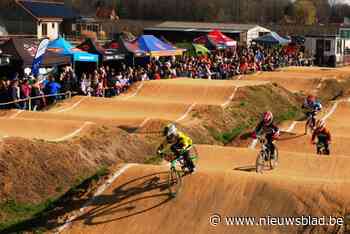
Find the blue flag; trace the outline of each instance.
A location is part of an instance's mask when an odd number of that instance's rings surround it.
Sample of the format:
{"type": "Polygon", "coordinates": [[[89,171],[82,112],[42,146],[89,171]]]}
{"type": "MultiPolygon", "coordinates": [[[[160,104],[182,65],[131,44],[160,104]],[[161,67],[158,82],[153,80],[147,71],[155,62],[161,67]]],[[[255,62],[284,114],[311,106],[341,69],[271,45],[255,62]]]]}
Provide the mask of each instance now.
{"type": "Polygon", "coordinates": [[[45,54],[49,44],[49,39],[43,39],[40,43],[37,50],[36,54],[33,61],[32,68],[32,74],[36,77],[39,73],[39,69],[41,65],[43,57],[44,53],[45,54]]]}

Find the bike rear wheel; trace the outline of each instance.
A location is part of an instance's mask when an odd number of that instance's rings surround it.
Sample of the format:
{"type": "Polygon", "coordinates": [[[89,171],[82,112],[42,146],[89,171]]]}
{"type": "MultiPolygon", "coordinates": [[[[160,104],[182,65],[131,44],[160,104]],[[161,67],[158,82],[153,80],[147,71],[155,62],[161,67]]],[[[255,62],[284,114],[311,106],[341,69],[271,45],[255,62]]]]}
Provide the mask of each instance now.
{"type": "Polygon", "coordinates": [[[316,148],[317,150],[317,154],[320,155],[329,155],[329,153],[326,149],[326,146],[323,144],[317,144],[316,148]]]}
{"type": "Polygon", "coordinates": [[[170,196],[176,197],[180,191],[182,183],[182,178],[180,172],[175,169],[177,168],[172,167],[170,170],[168,177],[168,187],[170,196]]]}

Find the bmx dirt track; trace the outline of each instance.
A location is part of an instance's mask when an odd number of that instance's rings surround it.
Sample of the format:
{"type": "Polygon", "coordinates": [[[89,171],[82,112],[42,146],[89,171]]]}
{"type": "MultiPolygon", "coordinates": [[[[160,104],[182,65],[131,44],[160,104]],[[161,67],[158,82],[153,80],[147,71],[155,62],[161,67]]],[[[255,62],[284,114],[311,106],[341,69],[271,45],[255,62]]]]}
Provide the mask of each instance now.
{"type": "MultiPolygon", "coordinates": [[[[230,226],[220,225],[213,227],[209,224],[209,217],[214,214],[233,216],[252,217],[281,216],[296,216],[304,214],[311,214],[315,216],[322,216],[330,213],[336,215],[344,207],[348,207],[349,203],[348,198],[350,193],[344,189],[349,183],[347,178],[349,158],[344,157],[329,159],[325,158],[319,159],[308,154],[300,154],[281,152],[282,157],[279,168],[264,175],[257,175],[254,171],[255,151],[246,149],[205,146],[197,146],[201,159],[199,165],[200,169],[198,173],[185,178],[185,183],[180,195],[174,200],[169,198],[166,188],[166,177],[167,167],[133,166],[125,173],[101,195],[96,197],[82,216],[78,217],[64,233],[178,233],[180,228],[188,233],[272,233],[269,227],[230,226]]],[[[296,233],[301,230],[295,226],[273,228],[274,233],[296,233]]],[[[316,233],[324,233],[333,230],[327,227],[312,229],[316,233]]]]}
{"type": "MultiPolygon", "coordinates": [[[[181,231],[188,233],[329,233],[345,231],[334,226],[236,226],[227,226],[222,223],[215,227],[210,225],[209,217],[214,214],[245,217],[284,217],[310,215],[315,217],[328,216],[342,217],[350,212],[350,192],[346,189],[350,184],[348,176],[350,157],[350,150],[346,146],[349,141],[349,124],[346,120],[350,115],[350,102],[344,100],[335,104],[335,108],[329,107],[323,116],[327,118],[328,125],[333,133],[332,157],[320,157],[314,154],[315,150],[311,144],[309,135],[304,135],[304,122],[296,123],[294,128],[290,128],[291,132],[278,143],[280,151],[280,162],[278,168],[260,175],[255,174],[255,161],[257,150],[245,148],[234,148],[204,145],[196,146],[200,157],[198,164],[199,170],[195,175],[185,177],[181,193],[174,200],[168,196],[166,180],[168,166],[131,165],[101,194],[95,197],[82,214],[76,217],[62,228],[61,233],[177,233],[181,231]]],[[[294,84],[285,86],[295,91],[311,91],[317,87],[318,74],[313,77],[304,78],[292,75],[294,84]]],[[[137,94],[145,98],[161,96],[178,104],[179,99],[161,90],[172,89],[171,85],[154,87],[150,84],[151,88],[142,90],[137,94]]],[[[182,102],[189,103],[193,102],[219,104],[226,99],[218,95],[216,99],[204,100],[200,97],[186,93],[182,102]]],[[[269,80],[268,76],[274,73],[256,75],[253,80],[260,76],[265,76],[264,80],[269,80]]],[[[279,77],[281,84],[291,84],[287,74],[288,82],[282,81],[284,76],[279,77]]],[[[178,81],[174,88],[180,83],[189,81],[178,81]]],[[[197,91],[203,91],[202,87],[197,91]]]]}
{"type": "MultiPolygon", "coordinates": [[[[310,136],[303,135],[304,122],[296,123],[290,134],[278,142],[280,153],[280,163],[275,170],[259,174],[255,174],[255,162],[257,149],[240,148],[200,145],[196,146],[200,157],[197,173],[186,177],[180,194],[174,199],[169,197],[166,184],[168,166],[130,165],[117,176],[105,190],[88,203],[82,212],[71,218],[73,222],[66,222],[58,229],[60,233],[84,234],[111,233],[195,233],[327,233],[339,231],[339,227],[329,226],[227,226],[222,223],[215,227],[210,225],[209,217],[214,214],[225,216],[256,217],[278,217],[310,215],[315,216],[343,216],[350,213],[350,192],[347,188],[350,184],[349,174],[350,150],[345,146],[349,141],[348,131],[350,126],[347,120],[350,115],[350,103],[345,100],[338,103],[333,114],[330,106],[325,114],[329,127],[333,133],[332,157],[320,157],[314,154],[315,149],[310,143],[310,136]]],[[[216,81],[183,79],[164,81],[155,81],[140,83],[133,93],[114,99],[102,99],[83,97],[76,97],[44,113],[24,112],[8,112],[2,115],[4,130],[0,135],[53,140],[67,139],[82,134],[92,124],[105,124],[141,126],[150,119],[161,119],[169,121],[189,121],[191,109],[196,105],[212,105],[224,107],[232,100],[238,88],[253,85],[263,85],[269,81],[277,82],[291,90],[310,92],[316,89],[323,77],[343,79],[343,70],[338,69],[324,71],[314,68],[303,70],[302,75],[296,75],[296,69],[290,68],[277,73],[264,73],[245,77],[241,77],[242,81],[216,81]],[[40,125],[32,134],[15,130],[20,126],[26,127],[28,123],[40,125]]]]}
{"type": "Polygon", "coordinates": [[[110,124],[120,126],[128,126],[132,128],[141,127],[149,121],[153,119],[160,119],[166,121],[182,121],[186,119],[190,111],[196,106],[205,105],[224,106],[232,100],[237,89],[249,85],[263,85],[267,83],[266,81],[256,81],[252,82],[242,81],[219,81],[215,82],[183,79],[179,79],[171,81],[150,81],[139,84],[139,88],[134,93],[113,99],[104,99],[98,98],[77,96],[68,101],[60,104],[46,112],[11,111],[4,113],[2,117],[3,121],[2,125],[7,127],[3,131],[0,136],[35,138],[48,140],[59,139],[67,139],[67,135],[76,136],[72,133],[88,128],[88,124],[110,124]],[[30,134],[26,132],[26,126],[30,126],[32,130],[30,134]],[[49,129],[43,132],[42,129],[49,129]]]}

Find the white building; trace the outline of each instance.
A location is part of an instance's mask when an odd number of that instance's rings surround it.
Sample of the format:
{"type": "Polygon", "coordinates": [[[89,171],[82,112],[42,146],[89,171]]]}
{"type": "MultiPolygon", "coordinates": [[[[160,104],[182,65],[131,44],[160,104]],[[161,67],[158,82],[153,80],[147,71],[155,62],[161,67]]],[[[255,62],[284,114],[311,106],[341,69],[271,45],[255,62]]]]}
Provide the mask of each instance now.
{"type": "Polygon", "coordinates": [[[64,3],[55,2],[39,1],[19,0],[15,0],[6,7],[7,8],[1,9],[3,12],[3,22],[10,36],[11,35],[36,36],[38,39],[49,37],[47,38],[55,39],[59,36],[60,32],[61,24],[64,20],[71,20],[79,17],[71,8],[65,7],[64,3]]]}
{"type": "Polygon", "coordinates": [[[306,53],[314,57],[314,61],[316,65],[323,66],[331,66],[331,67],[347,65],[350,64],[350,28],[340,28],[337,33],[330,35],[309,35],[305,37],[305,47],[306,53]]]}
{"type": "Polygon", "coordinates": [[[243,44],[250,44],[252,40],[272,31],[268,29],[254,24],[242,24],[220,23],[194,22],[167,21],[160,24],[150,27],[144,29],[145,34],[152,34],[159,37],[163,36],[170,39],[175,40],[178,42],[189,41],[193,40],[194,38],[209,32],[213,30],[213,29],[217,29],[228,36],[229,36],[243,44]]]}
{"type": "Polygon", "coordinates": [[[55,19],[57,20],[50,19],[52,20],[42,20],[37,22],[37,37],[40,38],[45,38],[47,37],[51,39],[55,39],[58,38],[59,34],[59,30],[60,24],[62,21],[62,20],[55,19]]]}

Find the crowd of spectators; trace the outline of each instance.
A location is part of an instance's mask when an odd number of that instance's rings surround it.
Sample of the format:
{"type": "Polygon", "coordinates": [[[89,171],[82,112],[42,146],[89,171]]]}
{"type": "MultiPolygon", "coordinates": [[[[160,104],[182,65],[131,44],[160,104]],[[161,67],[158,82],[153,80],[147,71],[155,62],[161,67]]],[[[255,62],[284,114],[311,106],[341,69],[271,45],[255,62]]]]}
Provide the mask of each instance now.
{"type": "Polygon", "coordinates": [[[273,71],[281,67],[290,66],[297,66],[312,65],[304,57],[302,52],[298,50],[291,52],[281,48],[266,49],[257,46],[248,48],[244,47],[240,47],[236,50],[217,51],[205,56],[183,56],[177,59],[173,58],[162,63],[158,60],[152,60],[147,69],[149,72],[149,77],[154,79],[161,78],[189,77],[194,78],[219,79],[233,79],[238,75],[253,73],[259,71],[273,71]]]}
{"type": "MultiPolygon", "coordinates": [[[[113,97],[127,91],[131,84],[137,81],[148,80],[167,79],[181,77],[212,79],[234,79],[237,75],[253,73],[259,71],[273,71],[278,68],[292,65],[296,66],[307,65],[302,53],[298,50],[293,51],[292,53],[284,48],[265,48],[257,46],[249,48],[240,47],[235,50],[217,51],[205,56],[190,56],[172,57],[157,59],[153,58],[143,66],[137,66],[133,67],[122,64],[115,68],[105,65],[102,66],[89,73],[83,73],[78,77],[72,67],[68,66],[63,68],[58,72],[50,74],[43,78],[35,79],[29,76],[21,79],[15,79],[11,81],[2,80],[0,83],[0,99],[2,103],[10,102],[36,97],[29,102],[25,101],[11,104],[13,108],[35,110],[44,108],[45,106],[65,97],[68,92],[81,95],[101,97],[113,97]],[[42,95],[50,95],[44,99],[42,95]]],[[[0,106],[2,108],[8,108],[10,105],[0,106]]]]}

